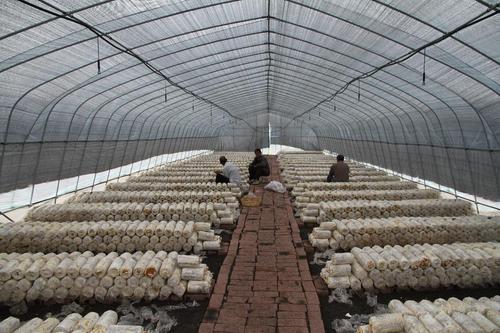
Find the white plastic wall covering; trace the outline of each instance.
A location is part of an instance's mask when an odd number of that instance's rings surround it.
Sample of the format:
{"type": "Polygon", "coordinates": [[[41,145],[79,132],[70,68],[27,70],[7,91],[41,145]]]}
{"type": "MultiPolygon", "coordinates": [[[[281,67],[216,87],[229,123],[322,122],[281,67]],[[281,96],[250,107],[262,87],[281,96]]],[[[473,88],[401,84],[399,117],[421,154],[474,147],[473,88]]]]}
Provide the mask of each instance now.
{"type": "MultiPolygon", "coordinates": [[[[97,186],[112,181],[121,181],[121,178],[164,164],[186,159],[212,152],[207,150],[195,150],[193,151],[185,151],[153,157],[109,170],[102,171],[96,174],[89,174],[37,184],[36,185],[14,190],[0,194],[0,212],[7,213],[21,207],[36,203],[41,203],[50,200],[57,200],[57,198],[69,193],[74,193],[78,191],[91,191],[97,186]]],[[[2,222],[3,217],[0,217],[0,222],[2,222]]]]}
{"type": "Polygon", "coordinates": [[[268,144],[268,123],[272,123],[272,142],[309,149],[325,149],[339,151],[356,159],[497,201],[500,197],[500,23],[499,1],[449,0],[440,1],[332,0],[202,0],[146,1],[130,0],[69,2],[60,0],[45,0],[51,6],[32,0],[2,1],[0,16],[0,193],[35,184],[118,168],[125,173],[133,162],[183,150],[205,149],[250,150],[268,144]],[[384,68],[361,80],[359,101],[357,81],[335,97],[335,110],[332,102],[321,103],[352,80],[437,39],[483,13],[492,16],[426,48],[426,83],[422,84],[423,53],[419,53],[400,63],[384,68]],[[58,8],[121,43],[168,78],[175,86],[171,85],[136,58],[122,52],[101,40],[99,44],[101,73],[97,73],[97,35],[83,26],[43,11],[58,8]],[[191,91],[196,97],[193,110],[193,96],[178,87],[191,91]],[[241,120],[235,122],[223,109],[241,120]]]}

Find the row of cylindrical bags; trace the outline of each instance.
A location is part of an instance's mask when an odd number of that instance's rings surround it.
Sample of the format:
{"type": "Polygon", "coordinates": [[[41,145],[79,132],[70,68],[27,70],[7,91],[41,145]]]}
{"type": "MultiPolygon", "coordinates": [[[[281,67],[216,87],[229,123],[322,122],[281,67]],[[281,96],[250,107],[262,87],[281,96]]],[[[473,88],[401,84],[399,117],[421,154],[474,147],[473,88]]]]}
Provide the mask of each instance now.
{"type": "MultiPolygon", "coordinates": [[[[303,169],[298,169],[294,170],[292,169],[283,171],[282,175],[284,175],[288,178],[293,179],[299,176],[319,176],[323,177],[329,174],[330,168],[318,168],[312,169],[307,168],[303,169]]],[[[365,167],[361,167],[359,168],[355,168],[352,170],[350,170],[350,176],[380,176],[387,175],[386,171],[377,170],[373,168],[365,167]]]]}
{"type": "MultiPolygon", "coordinates": [[[[182,173],[186,175],[194,175],[209,172],[213,173],[214,170],[222,170],[224,166],[219,163],[215,164],[195,165],[183,165],[167,166],[150,170],[145,172],[141,173],[141,175],[148,176],[161,176],[178,173],[182,173]]],[[[248,167],[251,162],[235,163],[230,162],[240,169],[240,173],[248,173],[248,167]]]]}
{"type": "Polygon", "coordinates": [[[174,203],[187,202],[192,204],[189,208],[193,211],[198,211],[200,202],[238,203],[237,198],[238,194],[233,193],[229,191],[224,192],[216,191],[160,191],[144,190],[142,191],[111,191],[91,192],[80,193],[75,195],[66,201],[68,203],[93,203],[116,202],[139,202],[152,204],[159,203],[174,203]]]}
{"type": "Polygon", "coordinates": [[[178,162],[183,164],[186,163],[214,162],[218,162],[220,156],[225,156],[229,160],[240,161],[244,161],[251,160],[255,157],[253,152],[243,152],[221,151],[217,151],[210,154],[201,155],[189,160],[178,162]]]}
{"type": "MultiPolygon", "coordinates": [[[[215,167],[209,168],[209,167],[197,169],[173,169],[162,169],[152,170],[142,174],[142,175],[136,177],[136,178],[155,177],[162,177],[166,178],[175,177],[194,177],[209,176],[215,178],[214,170],[222,171],[222,165],[219,165],[219,167],[215,167]]],[[[239,167],[240,171],[240,175],[243,179],[248,177],[248,166],[246,167],[239,167]]]]}
{"type": "MultiPolygon", "coordinates": [[[[142,172],[141,174],[148,174],[149,172],[164,171],[175,171],[184,170],[188,171],[195,170],[193,171],[202,170],[207,170],[222,169],[223,167],[220,163],[218,156],[216,161],[202,161],[198,162],[194,160],[176,164],[170,164],[162,166],[156,167],[150,170],[142,172]]],[[[227,161],[239,167],[243,171],[244,169],[248,169],[248,165],[251,163],[253,158],[243,161],[237,161],[227,158],[227,161]]]]}
{"type": "Polygon", "coordinates": [[[116,254],[116,252],[95,254],[87,250],[86,252],[58,253],[0,253],[0,303],[12,305],[25,301],[30,302],[37,301],[63,303],[79,299],[81,301],[94,300],[104,303],[114,303],[123,299],[140,300],[168,299],[172,294],[181,297],[186,293],[209,293],[213,276],[198,255],[181,255],[176,252],[154,251],[116,254]]]}
{"type": "Polygon", "coordinates": [[[343,288],[350,288],[354,290],[387,291],[394,289],[412,289],[417,290],[436,289],[457,286],[462,288],[485,287],[500,282],[500,244],[495,242],[480,242],[476,243],[426,244],[385,246],[385,247],[376,246],[360,248],[353,248],[350,252],[333,254],[320,274],[330,289],[343,288]]]}
{"type": "Polygon", "coordinates": [[[322,182],[304,182],[296,184],[293,189],[292,194],[295,197],[307,195],[312,191],[349,191],[372,190],[408,190],[417,189],[417,184],[409,181],[392,181],[386,182],[368,181],[366,182],[334,182],[330,183],[322,182]]]}
{"type": "MultiPolygon", "coordinates": [[[[221,171],[223,167],[219,161],[219,156],[209,155],[208,159],[197,158],[187,161],[171,164],[143,172],[137,176],[135,176],[128,178],[127,182],[134,183],[150,182],[161,183],[193,183],[206,182],[215,183],[215,177],[214,170],[218,170],[221,171]]],[[[228,160],[240,168],[240,175],[243,181],[248,178],[248,165],[253,158],[249,156],[241,159],[233,159],[226,156],[228,160]]]]}
{"type": "MultiPolygon", "coordinates": [[[[297,167],[293,166],[285,166],[283,172],[284,173],[293,175],[300,174],[303,170],[305,174],[316,174],[318,175],[328,173],[330,170],[331,165],[327,166],[328,165],[319,165],[319,166],[312,164],[313,165],[297,167]]],[[[374,168],[361,165],[354,165],[347,163],[351,172],[363,172],[374,173],[382,175],[388,174],[382,170],[378,170],[374,168]]]]}
{"type": "Polygon", "coordinates": [[[0,225],[0,252],[67,252],[78,251],[111,252],[115,251],[119,253],[139,251],[156,250],[193,252],[197,254],[206,250],[214,251],[220,249],[221,237],[214,234],[211,222],[156,221],[119,221],[49,222],[36,222],[14,223],[0,225]]]}
{"type": "MultiPolygon", "coordinates": [[[[386,175],[355,175],[349,177],[349,182],[384,182],[391,181],[398,182],[402,179],[396,176],[386,175]]],[[[312,176],[304,175],[299,175],[294,178],[287,179],[287,183],[289,183],[294,186],[300,183],[307,182],[326,182],[328,173],[321,175],[310,175],[312,176]]]]}
{"type": "MultiPolygon", "coordinates": [[[[278,155],[278,157],[280,164],[285,165],[299,163],[319,163],[317,164],[324,163],[334,163],[337,158],[331,155],[319,154],[296,154],[292,155],[288,154],[278,155]]],[[[345,161],[354,164],[357,162],[349,161],[345,161]]]]}
{"type": "MultiPolygon", "coordinates": [[[[324,173],[319,173],[318,175],[306,172],[288,173],[282,172],[282,178],[284,182],[291,185],[295,185],[301,182],[306,181],[321,181],[326,182],[329,171],[325,171],[324,173]]],[[[379,181],[387,179],[386,176],[387,176],[385,172],[382,172],[370,170],[371,171],[350,171],[349,176],[349,181],[357,182],[365,180],[362,179],[367,179],[368,181],[373,178],[375,181],[379,181]]],[[[392,175],[388,180],[393,181],[392,175]]]]}
{"type": "Polygon", "coordinates": [[[307,204],[306,208],[302,209],[300,213],[300,217],[304,223],[316,223],[338,219],[351,219],[408,216],[463,216],[472,214],[471,204],[465,200],[445,199],[422,199],[419,200],[381,201],[360,200],[332,201],[307,204]]]}
{"type": "Polygon", "coordinates": [[[95,312],[90,312],[83,316],[78,313],[73,313],[66,315],[61,321],[54,317],[50,317],[44,320],[38,317],[32,318],[22,323],[17,317],[9,317],[0,322],[0,332],[5,333],[144,333],[144,327],[136,325],[121,325],[118,321],[118,315],[114,310],[109,310],[100,315],[95,312]]]}
{"type": "Polygon", "coordinates": [[[404,217],[388,218],[335,220],[328,222],[323,222],[309,234],[309,239],[313,247],[320,251],[330,248],[334,250],[349,250],[355,247],[394,245],[419,244],[427,243],[434,244],[440,244],[458,242],[472,242],[495,241],[500,239],[500,216],[488,216],[473,215],[469,216],[449,217],[434,216],[430,217],[404,217]]]}
{"type": "Polygon", "coordinates": [[[106,186],[106,191],[177,191],[181,192],[188,191],[212,191],[223,192],[230,191],[236,195],[240,195],[241,189],[234,184],[228,184],[209,182],[187,183],[183,182],[177,183],[136,182],[132,183],[124,182],[122,183],[111,183],[106,186]]]}
{"type": "Polygon", "coordinates": [[[36,207],[28,212],[25,217],[25,221],[42,221],[57,222],[72,221],[131,220],[162,220],[187,221],[191,220],[207,222],[210,221],[216,224],[233,224],[236,217],[236,212],[235,208],[230,208],[231,203],[215,203],[211,202],[191,203],[186,202],[182,203],[169,203],[157,204],[135,203],[69,203],[53,205],[47,205],[36,207]]]}
{"type": "MultiPolygon", "coordinates": [[[[223,168],[219,161],[215,162],[190,163],[171,165],[167,165],[150,170],[155,172],[158,171],[178,171],[183,170],[190,171],[205,170],[205,172],[207,168],[215,169],[213,168],[223,168]]],[[[239,162],[229,161],[240,168],[247,168],[250,161],[239,162]]]]}
{"type": "MultiPolygon", "coordinates": [[[[332,164],[337,163],[336,159],[324,159],[320,160],[314,159],[306,160],[286,161],[280,160],[280,167],[286,170],[295,170],[305,168],[303,169],[314,168],[328,168],[332,166],[332,164]]],[[[349,167],[349,168],[353,170],[359,168],[366,168],[366,167],[356,162],[350,161],[344,161],[349,167]]]]}
{"type": "MultiPolygon", "coordinates": [[[[216,173],[212,172],[206,175],[186,176],[142,176],[132,177],[126,180],[127,182],[134,183],[142,183],[146,182],[157,183],[179,183],[183,182],[188,183],[198,183],[215,182],[215,174],[216,173]]],[[[241,181],[245,181],[248,177],[245,175],[241,175],[241,181]]]]}
{"type": "Polygon", "coordinates": [[[295,206],[298,208],[306,208],[308,203],[318,203],[322,201],[335,201],[358,200],[390,200],[394,201],[418,199],[438,199],[440,196],[439,192],[431,189],[412,189],[408,190],[371,190],[349,191],[336,190],[328,191],[310,191],[302,193],[301,195],[296,197],[295,206]]]}
{"type": "Polygon", "coordinates": [[[449,333],[491,333],[500,332],[500,296],[495,296],[490,298],[484,297],[477,299],[470,297],[466,297],[462,300],[453,297],[447,300],[441,298],[431,301],[425,299],[419,302],[411,300],[405,301],[404,303],[398,300],[391,300],[388,305],[389,313],[385,314],[374,315],[370,316],[368,325],[363,325],[357,328],[357,333],[385,333],[389,332],[420,333],[436,333],[440,332],[449,333]]]}

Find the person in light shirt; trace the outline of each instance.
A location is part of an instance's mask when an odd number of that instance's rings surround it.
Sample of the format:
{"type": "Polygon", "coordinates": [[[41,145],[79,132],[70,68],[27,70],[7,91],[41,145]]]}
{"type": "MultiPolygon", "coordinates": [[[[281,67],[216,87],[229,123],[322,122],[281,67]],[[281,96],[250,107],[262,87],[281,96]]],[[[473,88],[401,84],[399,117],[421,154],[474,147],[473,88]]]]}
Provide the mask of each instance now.
{"type": "Polygon", "coordinates": [[[216,175],[216,180],[215,178],[216,183],[233,183],[239,185],[241,184],[240,172],[239,168],[231,162],[227,162],[227,160],[225,156],[221,156],[219,159],[221,165],[223,165],[223,169],[221,173],[221,171],[215,171],[216,175]]]}

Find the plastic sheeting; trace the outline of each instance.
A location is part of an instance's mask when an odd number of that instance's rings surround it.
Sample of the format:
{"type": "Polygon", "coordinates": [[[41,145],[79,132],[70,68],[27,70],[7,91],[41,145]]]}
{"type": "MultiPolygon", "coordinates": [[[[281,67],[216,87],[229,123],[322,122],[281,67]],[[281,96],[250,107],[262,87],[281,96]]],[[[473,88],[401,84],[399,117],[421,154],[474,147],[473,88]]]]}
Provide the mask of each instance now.
{"type": "Polygon", "coordinates": [[[61,196],[68,193],[75,193],[81,190],[93,191],[95,185],[102,185],[101,188],[105,188],[108,182],[114,180],[121,181],[129,175],[161,165],[194,157],[202,154],[206,154],[212,151],[202,150],[199,151],[187,151],[170,154],[159,155],[132,163],[96,173],[92,173],[69,178],[65,178],[42,183],[3,193],[0,193],[0,211],[4,212],[13,210],[15,208],[28,206],[61,196]]]}
{"type": "Polygon", "coordinates": [[[500,201],[500,21],[498,1],[468,0],[419,1],[385,0],[101,0],[70,1],[54,0],[4,0],[0,5],[0,192],[46,181],[97,172],[153,156],[185,150],[205,149],[248,150],[269,144],[269,122],[272,143],[315,149],[342,151],[346,155],[500,201]],[[402,62],[373,71],[429,43],[426,48],[402,62]],[[479,21],[434,44],[440,37],[474,20],[479,21]],[[374,75],[358,80],[354,79],[372,71],[374,75]],[[421,82],[425,58],[426,81],[421,82]]]}

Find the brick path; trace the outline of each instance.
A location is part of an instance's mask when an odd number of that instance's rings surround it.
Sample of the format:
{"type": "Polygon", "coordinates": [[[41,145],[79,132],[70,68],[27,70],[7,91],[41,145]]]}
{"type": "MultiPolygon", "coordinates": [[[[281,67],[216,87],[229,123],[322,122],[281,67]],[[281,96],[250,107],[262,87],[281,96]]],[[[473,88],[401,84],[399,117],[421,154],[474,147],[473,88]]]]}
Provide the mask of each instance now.
{"type": "MultiPolygon", "coordinates": [[[[254,189],[257,195],[263,196],[263,204],[257,208],[244,208],[232,237],[227,254],[218,276],[203,322],[200,326],[199,333],[212,332],[315,332],[324,333],[319,301],[311,275],[297,224],[288,195],[266,191],[260,186],[254,189]]],[[[280,180],[279,167],[275,158],[271,157],[269,161],[272,167],[272,179],[280,180]]]]}

